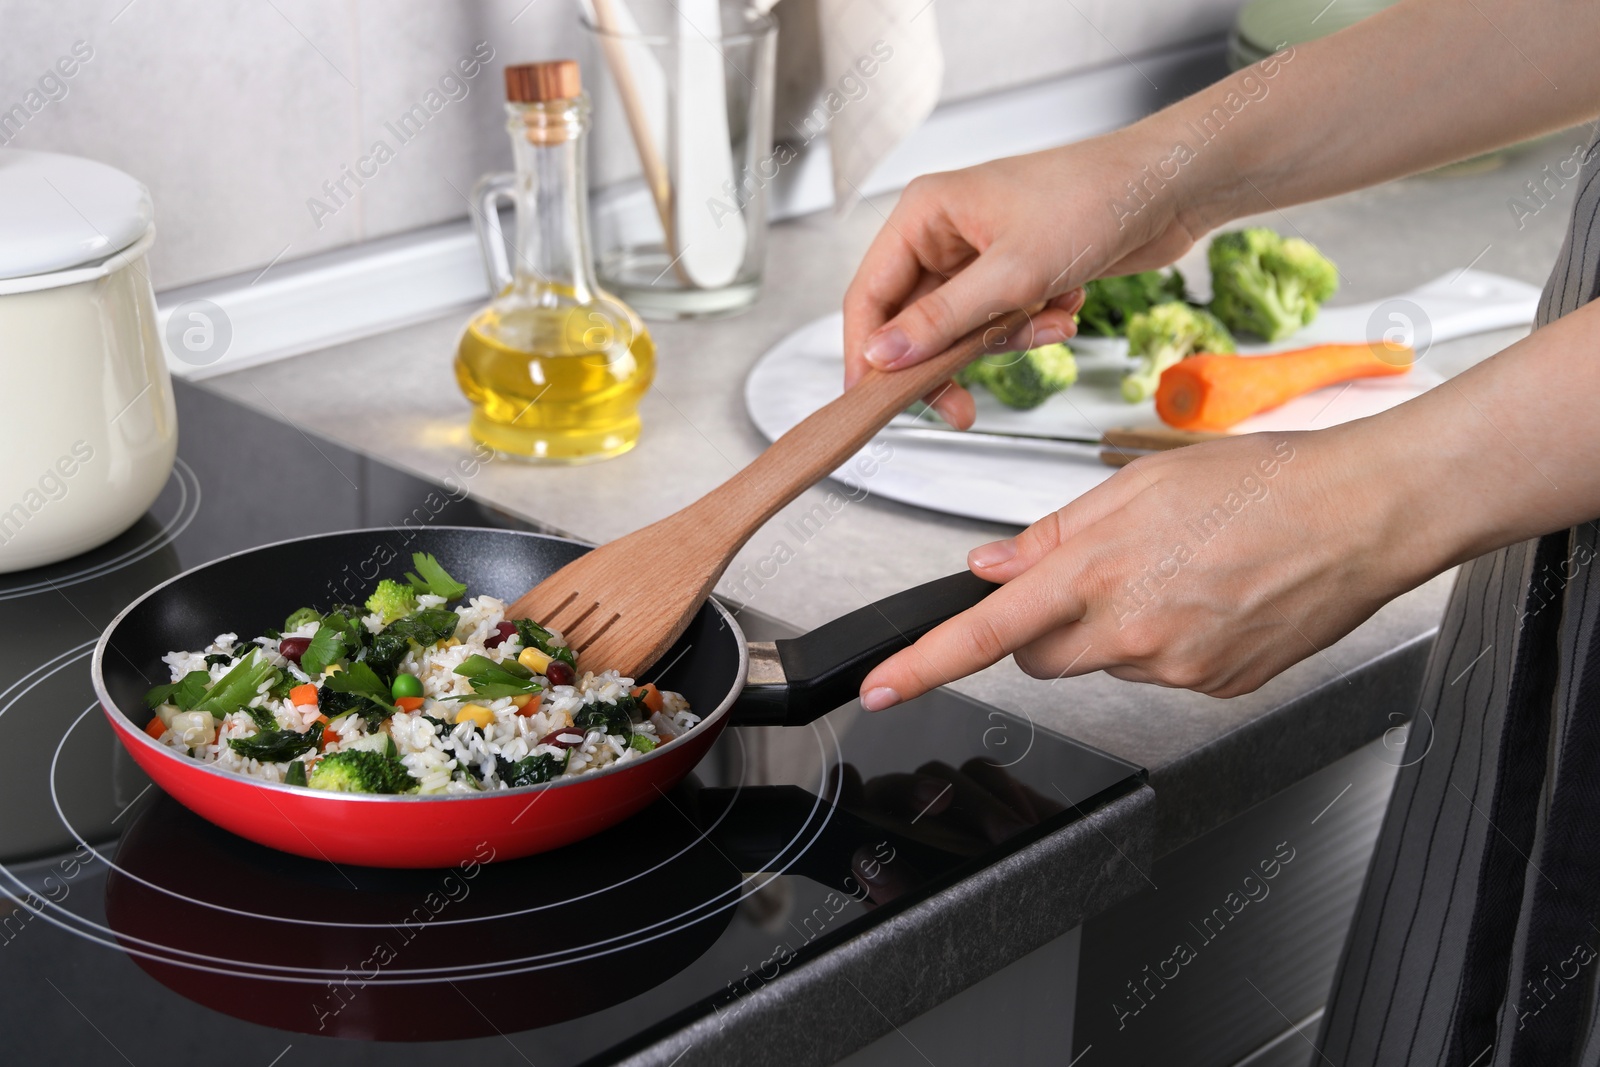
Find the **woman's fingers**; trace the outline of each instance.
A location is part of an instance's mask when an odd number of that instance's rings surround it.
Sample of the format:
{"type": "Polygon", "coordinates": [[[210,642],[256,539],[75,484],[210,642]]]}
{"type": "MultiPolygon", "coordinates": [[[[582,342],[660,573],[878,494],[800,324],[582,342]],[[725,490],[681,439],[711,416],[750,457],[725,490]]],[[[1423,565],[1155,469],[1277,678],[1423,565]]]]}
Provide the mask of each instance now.
{"type": "Polygon", "coordinates": [[[974,399],[969,391],[953,381],[947,381],[924,396],[923,401],[936,411],[954,429],[969,429],[976,418],[976,408],[974,399]]]}
{"type": "Polygon", "coordinates": [[[1045,293],[1030,299],[1029,287],[1017,263],[991,249],[957,272],[948,276],[943,284],[910,303],[868,336],[862,350],[866,362],[880,370],[894,370],[914,365],[940,353],[964,335],[991,322],[999,309],[1025,306],[1032,299],[1042,299],[1045,293]]]}
{"type": "Polygon", "coordinates": [[[911,646],[889,658],[872,671],[862,685],[862,704],[870,711],[881,710],[989,666],[1055,628],[1069,623],[1082,616],[1085,604],[1072,579],[1070,562],[1058,556],[1059,565],[1035,568],[986,597],[980,604],[939,625],[911,646]]]}
{"type": "Polygon", "coordinates": [[[948,223],[941,213],[925,204],[913,206],[911,197],[903,197],[867,250],[846,292],[843,303],[846,380],[850,386],[868,366],[862,353],[870,336],[905,307],[931,292],[979,254],[948,223]]]}

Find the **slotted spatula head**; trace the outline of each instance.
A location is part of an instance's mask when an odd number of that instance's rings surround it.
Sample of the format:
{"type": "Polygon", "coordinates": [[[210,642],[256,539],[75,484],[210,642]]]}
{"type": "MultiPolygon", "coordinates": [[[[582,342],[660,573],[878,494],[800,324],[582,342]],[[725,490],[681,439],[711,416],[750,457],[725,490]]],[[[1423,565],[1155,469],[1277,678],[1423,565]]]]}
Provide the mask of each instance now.
{"type": "Polygon", "coordinates": [[[639,678],[678,638],[710,593],[732,554],[712,539],[686,530],[688,511],[683,511],[589,552],[565,566],[509,606],[508,618],[530,618],[559,633],[577,656],[582,669],[597,671],[616,669],[626,677],[639,678]]]}
{"type": "Polygon", "coordinates": [[[1018,310],[994,319],[937,356],[915,366],[890,373],[869,370],[855,386],[784,434],[753,462],[722,485],[673,515],[583,555],[511,604],[508,618],[529,618],[560,633],[586,671],[616,670],[637,680],[684,631],[735,554],[764,522],[851,457],[895,416],[981,354],[1027,348],[1029,311],[1018,310]]]}

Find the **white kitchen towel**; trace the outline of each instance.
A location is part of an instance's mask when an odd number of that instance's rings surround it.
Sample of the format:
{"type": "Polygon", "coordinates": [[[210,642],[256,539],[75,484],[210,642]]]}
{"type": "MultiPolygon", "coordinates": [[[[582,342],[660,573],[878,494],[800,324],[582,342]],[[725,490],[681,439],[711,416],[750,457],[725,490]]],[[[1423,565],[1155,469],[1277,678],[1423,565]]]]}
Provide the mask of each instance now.
{"type": "Polygon", "coordinates": [[[939,99],[944,67],[933,0],[818,0],[824,80],[823,98],[806,121],[807,132],[828,131],[836,210],[843,213],[857,202],[864,180],[895,146],[930,114],[939,99]]]}

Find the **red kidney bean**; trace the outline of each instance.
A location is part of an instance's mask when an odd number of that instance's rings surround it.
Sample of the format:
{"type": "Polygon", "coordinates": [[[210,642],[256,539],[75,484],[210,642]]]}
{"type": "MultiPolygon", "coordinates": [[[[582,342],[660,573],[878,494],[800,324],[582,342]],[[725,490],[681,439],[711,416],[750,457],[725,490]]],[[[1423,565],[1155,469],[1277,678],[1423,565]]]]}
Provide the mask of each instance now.
{"type": "Polygon", "coordinates": [[[496,648],[516,633],[515,624],[509,621],[497,622],[495,631],[485,637],[484,644],[486,648],[496,648]]]}
{"type": "Polygon", "coordinates": [[[570,727],[556,730],[542,739],[539,743],[543,745],[550,745],[566,749],[581,744],[585,738],[584,732],[576,728],[570,727]]]}
{"type": "Polygon", "coordinates": [[[570,685],[574,684],[576,676],[573,668],[562,660],[552,660],[546,669],[545,676],[552,686],[565,685],[570,685]]]}
{"type": "Polygon", "coordinates": [[[302,656],[309,646],[311,639],[307,637],[287,637],[280,640],[278,648],[279,654],[298,665],[302,656]]]}

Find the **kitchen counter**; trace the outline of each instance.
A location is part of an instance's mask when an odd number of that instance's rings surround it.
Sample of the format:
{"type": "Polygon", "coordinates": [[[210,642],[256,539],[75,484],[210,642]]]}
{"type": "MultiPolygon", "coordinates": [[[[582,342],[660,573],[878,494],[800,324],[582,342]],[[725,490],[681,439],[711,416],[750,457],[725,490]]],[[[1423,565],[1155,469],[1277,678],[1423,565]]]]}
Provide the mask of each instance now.
{"type": "MultiPolygon", "coordinates": [[[[601,543],[667,514],[718,484],[757,455],[765,444],[744,413],[745,373],[767,348],[804,323],[837,309],[845,286],[892,201],[862,204],[848,218],[814,217],[774,227],[765,295],[751,313],[719,322],[651,324],[660,353],[656,385],[643,404],[646,434],[635,451],[609,463],[550,469],[498,459],[465,478],[457,465],[471,454],[465,424],[468,409],[450,371],[455,341],[466,313],[210,379],[203,385],[315,433],[454,486],[552,532],[601,543]]],[[[1308,657],[1254,694],[1229,700],[1122,682],[1102,674],[1043,683],[1024,676],[1009,660],[955,684],[953,688],[1138,764],[1150,771],[1149,784],[1113,814],[1138,820],[1137,850],[1096,867],[1114,881],[1181,845],[1404,722],[1451,584],[1446,574],[1395,600],[1341,641],[1308,657]]],[[[1578,135],[1562,133],[1523,150],[1500,168],[1473,174],[1421,176],[1327,202],[1265,214],[1250,221],[1306,236],[1339,263],[1346,283],[1336,301],[1360,302],[1395,294],[1470,265],[1541,285],[1559,246],[1572,190],[1548,186],[1556,200],[1518,225],[1507,199],[1530,197],[1522,184],[1571,154],[1578,135]]],[[[1016,531],[869,498],[847,505],[767,581],[738,583],[785,535],[783,523],[819,504],[830,490],[826,484],[806,494],[751,541],[718,589],[761,614],[802,629],[961,567],[969,547],[1016,531]]],[[[1456,373],[1516,339],[1519,329],[1438,345],[1424,358],[1446,374],[1456,373]]],[[[967,984],[1042,942],[968,960],[967,984]]],[[[1180,265],[1191,280],[1205,279],[1202,257],[1192,252],[1180,265]]],[[[1059,933],[1086,914],[1073,904],[1049,928],[1059,933]]],[[[869,1013],[857,1045],[889,1026],[869,1013]]],[[[892,999],[896,1018],[905,1018],[909,1001],[892,999]]],[[[1092,843],[1105,836],[1079,832],[1075,840],[1092,843]]]]}

